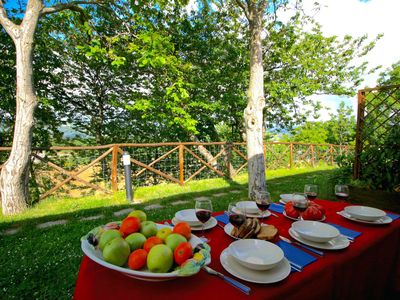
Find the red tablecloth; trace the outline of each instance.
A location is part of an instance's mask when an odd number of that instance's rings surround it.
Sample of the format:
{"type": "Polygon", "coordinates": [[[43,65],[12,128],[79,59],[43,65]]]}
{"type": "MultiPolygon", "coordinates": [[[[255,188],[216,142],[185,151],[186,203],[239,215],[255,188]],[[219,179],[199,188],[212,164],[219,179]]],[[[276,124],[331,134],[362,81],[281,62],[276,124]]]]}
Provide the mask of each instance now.
{"type": "MultiPolygon", "coordinates": [[[[329,221],[363,233],[347,249],[336,251],[325,251],[326,255],[306,267],[301,273],[297,272],[293,273],[283,281],[273,284],[255,284],[241,281],[252,288],[251,299],[258,299],[368,299],[392,299],[400,294],[400,219],[388,225],[371,225],[352,222],[336,214],[348,204],[341,202],[333,202],[321,200],[316,200],[327,209],[326,217],[329,221]]],[[[107,269],[84,257],[80,269],[74,294],[74,299],[202,299],[217,296],[222,299],[248,299],[249,297],[215,276],[209,275],[203,271],[192,277],[182,278],[164,282],[146,282],[127,277],[118,272],[107,269]]],[[[223,268],[219,260],[220,253],[233,241],[221,228],[216,227],[205,233],[211,239],[212,257],[211,267],[230,276],[223,268]]],[[[271,216],[263,222],[277,226],[281,235],[288,236],[288,230],[292,221],[279,214],[279,219],[271,216]]]]}

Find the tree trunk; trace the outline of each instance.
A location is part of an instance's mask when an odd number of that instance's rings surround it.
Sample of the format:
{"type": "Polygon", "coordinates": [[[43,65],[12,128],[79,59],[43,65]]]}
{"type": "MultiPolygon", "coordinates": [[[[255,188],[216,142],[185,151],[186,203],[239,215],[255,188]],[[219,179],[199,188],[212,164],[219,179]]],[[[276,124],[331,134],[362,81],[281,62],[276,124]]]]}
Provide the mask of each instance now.
{"type": "Polygon", "coordinates": [[[27,205],[29,197],[28,189],[29,171],[32,137],[32,133],[34,122],[34,112],[37,105],[37,100],[33,84],[32,52],[33,50],[33,39],[39,16],[42,5],[41,1],[29,1],[27,7],[24,19],[21,25],[12,27],[12,30],[6,30],[11,36],[14,42],[16,50],[17,91],[16,92],[16,114],[13,141],[12,148],[8,159],[1,170],[0,179],[0,190],[2,202],[2,214],[7,215],[19,213],[25,209],[27,205]]]}
{"type": "Polygon", "coordinates": [[[249,198],[252,193],[259,191],[266,191],[265,163],[263,149],[263,108],[265,107],[263,69],[262,44],[262,39],[261,37],[264,11],[258,10],[254,5],[249,12],[250,16],[249,20],[251,37],[250,38],[250,77],[247,106],[244,111],[244,116],[246,132],[246,137],[248,157],[248,180],[249,198]]]}

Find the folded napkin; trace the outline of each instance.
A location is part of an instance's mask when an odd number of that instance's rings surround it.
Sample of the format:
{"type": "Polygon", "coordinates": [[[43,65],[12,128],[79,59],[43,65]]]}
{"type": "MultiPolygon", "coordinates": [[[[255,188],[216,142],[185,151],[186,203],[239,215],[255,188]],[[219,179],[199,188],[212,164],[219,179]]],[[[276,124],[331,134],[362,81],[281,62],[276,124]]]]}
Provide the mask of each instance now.
{"type": "Polygon", "coordinates": [[[399,217],[400,219],[400,215],[392,213],[387,213],[387,217],[388,216],[394,221],[398,219],[399,217]]]}
{"type": "Polygon", "coordinates": [[[279,213],[281,213],[282,214],[284,210],[284,206],[276,203],[272,203],[269,207],[269,210],[279,213]]]}
{"type": "Polygon", "coordinates": [[[355,238],[362,234],[362,232],[355,231],[339,225],[332,223],[327,223],[331,225],[338,229],[340,233],[346,236],[353,238],[355,238]]]}
{"type": "Polygon", "coordinates": [[[227,214],[224,213],[222,214],[214,217],[218,220],[217,221],[222,223],[225,224],[229,223],[229,218],[227,214]]]}
{"type": "Polygon", "coordinates": [[[284,241],[280,240],[279,240],[276,244],[282,249],[286,258],[291,262],[303,268],[304,267],[317,260],[317,258],[288,243],[284,241]]]}

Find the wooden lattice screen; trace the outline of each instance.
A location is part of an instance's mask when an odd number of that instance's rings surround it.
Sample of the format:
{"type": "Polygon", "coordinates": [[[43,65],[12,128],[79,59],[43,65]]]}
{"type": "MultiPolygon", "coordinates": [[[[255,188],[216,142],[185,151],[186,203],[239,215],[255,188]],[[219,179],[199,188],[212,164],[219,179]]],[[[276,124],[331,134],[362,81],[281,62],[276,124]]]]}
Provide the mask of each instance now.
{"type": "MultiPolygon", "coordinates": [[[[357,124],[356,143],[353,179],[359,179],[362,174],[362,166],[360,157],[370,146],[382,144],[386,136],[393,126],[399,126],[400,122],[400,85],[391,85],[372,88],[368,88],[358,91],[358,107],[357,124]]],[[[375,157],[371,157],[366,159],[371,162],[375,157]]]]}

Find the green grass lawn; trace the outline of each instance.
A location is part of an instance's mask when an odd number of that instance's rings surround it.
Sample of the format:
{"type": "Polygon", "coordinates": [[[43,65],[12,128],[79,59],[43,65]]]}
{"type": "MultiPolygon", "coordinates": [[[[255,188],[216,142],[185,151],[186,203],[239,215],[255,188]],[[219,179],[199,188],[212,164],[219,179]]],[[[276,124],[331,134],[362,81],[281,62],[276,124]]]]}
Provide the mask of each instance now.
{"type": "MultiPolygon", "coordinates": [[[[135,201],[133,205],[126,202],[124,192],[119,192],[111,196],[98,196],[84,197],[77,199],[48,199],[41,202],[20,215],[12,217],[0,216],[0,232],[13,228],[20,228],[19,232],[13,235],[0,234],[0,299],[68,299],[72,297],[82,255],[80,247],[80,237],[96,226],[114,220],[123,219],[114,217],[113,212],[132,206],[136,209],[141,209],[150,204],[160,204],[166,207],[162,210],[148,211],[147,215],[150,220],[159,221],[172,218],[177,210],[194,207],[194,198],[201,196],[207,196],[212,199],[215,212],[226,209],[229,202],[243,200],[247,198],[247,174],[243,174],[230,181],[222,179],[211,179],[191,182],[182,187],[174,184],[167,184],[150,187],[138,188],[135,192],[135,201]],[[43,229],[37,229],[36,225],[40,223],[63,219],[69,221],[64,225],[59,225],[43,229]],[[80,221],[80,217],[99,215],[104,215],[100,219],[89,221],[80,221]],[[188,203],[174,206],[168,204],[178,200],[190,201],[188,203]],[[216,198],[216,193],[228,193],[216,198]],[[233,190],[240,191],[237,193],[229,193],[233,190]]],[[[267,181],[268,187],[274,201],[279,201],[279,194],[303,190],[304,184],[314,183],[319,185],[319,198],[328,199],[334,199],[333,190],[335,183],[335,169],[328,167],[320,167],[315,169],[276,170],[267,172],[267,181]]]]}

